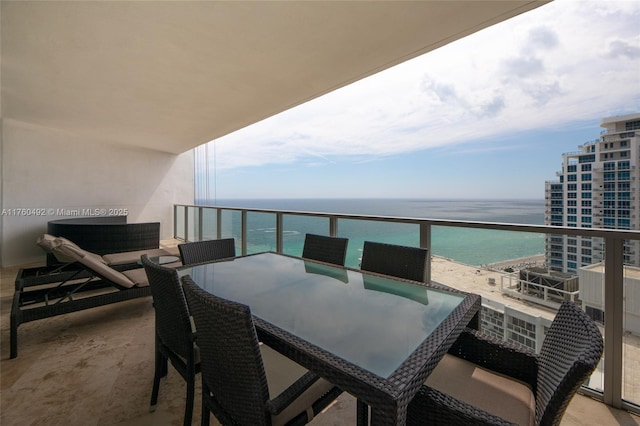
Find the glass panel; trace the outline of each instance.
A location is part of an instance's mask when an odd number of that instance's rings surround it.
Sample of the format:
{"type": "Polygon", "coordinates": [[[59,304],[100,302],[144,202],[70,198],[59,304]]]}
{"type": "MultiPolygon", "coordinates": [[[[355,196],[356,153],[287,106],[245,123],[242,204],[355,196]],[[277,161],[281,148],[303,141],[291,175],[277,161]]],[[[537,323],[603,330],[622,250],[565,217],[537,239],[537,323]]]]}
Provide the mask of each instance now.
{"type": "Polygon", "coordinates": [[[329,218],[325,217],[304,216],[296,215],[283,215],[283,253],[300,257],[302,254],[306,232],[309,233],[328,236],[330,234],[329,223],[329,218]]]}
{"type": "Polygon", "coordinates": [[[200,228],[199,217],[199,209],[194,207],[187,207],[187,219],[188,221],[187,238],[188,241],[199,241],[199,232],[200,228]]]}
{"type": "Polygon", "coordinates": [[[247,253],[249,254],[277,250],[276,227],[276,214],[272,213],[264,213],[248,212],[247,217],[247,253]]]}
{"type": "Polygon", "coordinates": [[[236,245],[236,249],[237,255],[241,253],[240,249],[242,238],[241,215],[241,211],[229,210],[222,210],[221,219],[221,225],[220,234],[221,238],[235,238],[236,245]]]}
{"type": "MultiPolygon", "coordinates": [[[[637,267],[625,266],[624,271],[624,315],[623,319],[624,323],[623,348],[623,381],[622,398],[628,402],[638,405],[640,405],[640,268],[637,267]]],[[[635,256],[637,249],[637,241],[630,244],[625,244],[625,255],[635,256]]]]}
{"type": "MultiPolygon", "coordinates": [[[[604,323],[604,305],[605,301],[604,292],[604,274],[605,270],[603,262],[599,259],[598,262],[583,266],[579,268],[578,272],[580,287],[580,301],[582,309],[597,323],[603,336],[605,336],[604,323]]],[[[585,384],[585,386],[599,392],[604,392],[604,353],[601,362],[590,378],[585,384]]],[[[599,241],[594,241],[600,249],[600,255],[604,257],[604,251],[602,247],[603,242],[600,238],[599,241]]]]}
{"type": "Polygon", "coordinates": [[[206,240],[217,239],[217,209],[203,208],[203,213],[202,218],[203,222],[202,225],[202,231],[203,239],[206,240]]]}
{"type": "Polygon", "coordinates": [[[348,238],[349,240],[345,266],[356,268],[360,267],[362,255],[362,250],[365,240],[416,247],[419,246],[419,226],[412,224],[362,220],[340,219],[338,223],[338,236],[348,238]]]}
{"type": "Polygon", "coordinates": [[[176,238],[185,240],[185,206],[177,205],[175,211],[175,225],[174,234],[176,238]]]}

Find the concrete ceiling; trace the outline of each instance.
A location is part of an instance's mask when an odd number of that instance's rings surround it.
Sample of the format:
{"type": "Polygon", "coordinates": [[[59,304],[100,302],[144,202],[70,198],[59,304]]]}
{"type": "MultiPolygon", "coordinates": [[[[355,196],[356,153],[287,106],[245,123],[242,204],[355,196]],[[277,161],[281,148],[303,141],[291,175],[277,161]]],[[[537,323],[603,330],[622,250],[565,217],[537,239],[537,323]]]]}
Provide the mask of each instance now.
{"type": "Polygon", "coordinates": [[[99,139],[175,153],[179,153],[239,129],[504,20],[542,5],[548,1],[477,1],[301,2],[213,2],[201,1],[57,2],[1,1],[2,81],[2,117],[88,136],[87,141],[99,139]]]}

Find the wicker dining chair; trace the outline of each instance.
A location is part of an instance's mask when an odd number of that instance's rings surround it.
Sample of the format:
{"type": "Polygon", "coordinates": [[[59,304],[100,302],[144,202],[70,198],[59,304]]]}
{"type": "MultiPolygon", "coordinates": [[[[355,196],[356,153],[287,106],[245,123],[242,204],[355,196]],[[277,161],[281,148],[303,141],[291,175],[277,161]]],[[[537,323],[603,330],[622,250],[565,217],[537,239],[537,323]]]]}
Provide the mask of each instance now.
{"type": "Polygon", "coordinates": [[[190,265],[208,262],[221,259],[236,257],[235,246],[235,242],[234,238],[227,238],[225,239],[206,240],[195,242],[191,242],[178,245],[178,247],[183,265],[190,265]]]}
{"type": "Polygon", "coordinates": [[[596,324],[574,302],[564,301],[547,333],[539,355],[474,331],[467,329],[432,372],[408,407],[407,425],[445,424],[450,425],[504,425],[509,424],[558,425],[571,399],[578,389],[590,376],[598,364],[603,352],[603,338],[596,324]]]}
{"type": "Polygon", "coordinates": [[[303,249],[302,257],[305,258],[343,266],[345,263],[347,251],[348,239],[346,238],[325,236],[313,234],[306,234],[303,249]]]}
{"type": "Polygon", "coordinates": [[[198,345],[201,351],[202,375],[202,425],[208,425],[211,411],[222,425],[304,425],[325,408],[341,393],[340,389],[265,345],[259,343],[250,308],[244,305],[212,295],[196,285],[188,274],[182,278],[183,286],[198,332],[198,345]]]}
{"type": "Polygon", "coordinates": [[[423,282],[425,281],[425,277],[428,258],[428,250],[424,248],[412,247],[368,241],[364,241],[361,265],[362,270],[388,275],[400,278],[423,282]]]}
{"type": "Polygon", "coordinates": [[[199,356],[199,351],[195,343],[195,333],[192,326],[187,304],[177,272],[174,268],[163,267],[151,261],[147,255],[142,255],[141,260],[148,278],[153,300],[153,304],[155,312],[155,368],[150,407],[150,411],[155,411],[159,392],[160,379],[167,374],[168,360],[186,381],[187,394],[184,418],[184,425],[191,425],[195,391],[195,375],[200,371],[199,356]]]}

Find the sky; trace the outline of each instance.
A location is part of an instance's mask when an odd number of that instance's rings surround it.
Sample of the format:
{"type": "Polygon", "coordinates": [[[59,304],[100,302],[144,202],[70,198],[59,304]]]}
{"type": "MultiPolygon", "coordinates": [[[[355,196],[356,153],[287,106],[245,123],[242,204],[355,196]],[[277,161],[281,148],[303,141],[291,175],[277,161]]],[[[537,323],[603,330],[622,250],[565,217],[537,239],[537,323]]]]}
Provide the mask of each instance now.
{"type": "Polygon", "coordinates": [[[409,198],[462,199],[544,199],[544,181],[557,180],[556,172],[561,170],[562,153],[579,151],[579,146],[599,138],[603,118],[640,112],[640,1],[558,0],[491,27],[216,140],[196,152],[196,181],[202,183],[201,158],[209,157],[208,186],[195,184],[212,199],[273,198],[409,198]]]}

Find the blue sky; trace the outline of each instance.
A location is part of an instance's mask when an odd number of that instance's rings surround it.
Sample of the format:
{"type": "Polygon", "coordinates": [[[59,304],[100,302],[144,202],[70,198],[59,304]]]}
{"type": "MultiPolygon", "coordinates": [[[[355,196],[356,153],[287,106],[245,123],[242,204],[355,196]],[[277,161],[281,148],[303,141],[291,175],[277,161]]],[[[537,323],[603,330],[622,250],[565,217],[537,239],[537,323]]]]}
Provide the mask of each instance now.
{"type": "Polygon", "coordinates": [[[577,151],[580,144],[599,138],[601,118],[640,112],[640,1],[592,1],[558,0],[521,15],[209,143],[209,178],[209,198],[362,198],[377,197],[410,198],[498,198],[543,199],[545,180],[556,180],[555,172],[561,169],[561,153],[577,151]]]}

